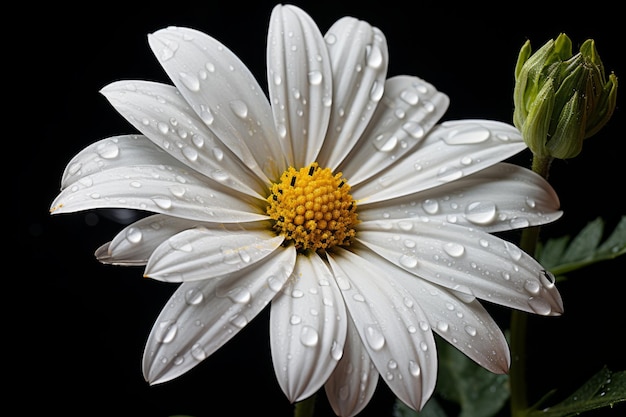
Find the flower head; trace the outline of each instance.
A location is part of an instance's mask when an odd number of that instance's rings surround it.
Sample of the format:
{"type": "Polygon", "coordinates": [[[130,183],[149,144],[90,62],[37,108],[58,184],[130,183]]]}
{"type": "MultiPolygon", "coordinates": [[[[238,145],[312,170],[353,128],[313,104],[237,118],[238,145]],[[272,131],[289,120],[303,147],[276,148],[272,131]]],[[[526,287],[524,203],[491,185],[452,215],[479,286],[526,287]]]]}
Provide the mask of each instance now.
{"type": "Polygon", "coordinates": [[[529,40],[524,44],[519,54],[515,72],[516,82],[514,92],[514,123],[521,131],[530,149],[538,156],[565,159],[575,157],[581,152],[583,140],[597,133],[608,121],[612,115],[616,105],[617,87],[617,77],[611,73],[607,79],[602,62],[596,50],[594,40],[588,39],[582,44],[579,53],[572,55],[572,42],[565,34],[561,34],[554,40],[550,40],[532,55],[529,40]]]}
{"type": "Polygon", "coordinates": [[[336,414],[354,416],[369,402],[380,376],[400,399],[419,410],[433,393],[438,371],[434,331],[485,368],[500,373],[508,371],[510,357],[505,337],[478,299],[544,315],[560,315],[563,304],[551,278],[531,256],[491,233],[547,223],[560,217],[558,197],[545,180],[528,170],[500,161],[526,148],[518,130],[508,124],[486,120],[460,120],[436,124],[447,108],[449,98],[422,79],[409,76],[386,77],[388,57],[384,33],[365,22],[347,16],[337,21],[324,36],[306,13],[296,7],[278,5],[271,14],[267,50],[269,100],[246,66],[222,44],[204,33],[185,28],[167,28],[150,35],[149,44],[174,85],[143,81],[117,81],[105,87],[101,93],[142,134],[111,137],[90,145],[71,160],[63,176],[61,193],[52,204],[54,214],[116,206],[155,213],[131,224],[95,252],[101,262],[123,265],[145,265],[145,277],[181,284],[161,312],[149,336],[143,359],[143,372],[150,384],[165,382],[187,372],[222,346],[269,304],[270,312],[270,340],[273,364],[279,384],[290,401],[303,400],[324,386],[336,414]]]}

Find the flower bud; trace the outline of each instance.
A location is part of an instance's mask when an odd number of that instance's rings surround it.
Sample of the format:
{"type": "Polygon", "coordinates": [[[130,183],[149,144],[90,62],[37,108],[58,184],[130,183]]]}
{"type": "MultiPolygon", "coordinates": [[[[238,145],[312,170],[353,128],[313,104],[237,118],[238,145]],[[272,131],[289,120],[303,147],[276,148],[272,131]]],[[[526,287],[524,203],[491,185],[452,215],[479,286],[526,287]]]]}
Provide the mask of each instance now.
{"type": "Polygon", "coordinates": [[[529,40],[521,48],[515,70],[514,106],[514,124],[521,132],[526,143],[535,155],[542,158],[552,158],[565,159],[575,157],[581,152],[583,140],[597,133],[609,120],[615,108],[617,91],[617,76],[610,74],[607,81],[603,65],[596,50],[594,40],[588,39],[582,44],[579,53],[572,55],[572,42],[565,34],[561,34],[554,40],[550,40],[532,55],[529,40]]]}

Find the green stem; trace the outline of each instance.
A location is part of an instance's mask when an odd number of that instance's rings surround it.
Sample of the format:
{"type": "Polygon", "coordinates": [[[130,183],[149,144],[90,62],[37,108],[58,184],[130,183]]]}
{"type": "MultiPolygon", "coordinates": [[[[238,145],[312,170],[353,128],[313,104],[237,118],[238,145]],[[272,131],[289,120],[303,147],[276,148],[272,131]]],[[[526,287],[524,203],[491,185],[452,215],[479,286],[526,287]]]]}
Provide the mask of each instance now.
{"type": "Polygon", "coordinates": [[[313,417],[314,413],[315,403],[317,395],[315,394],[308,398],[298,402],[295,405],[294,413],[294,417],[313,417]]]}
{"type": "MultiPolygon", "coordinates": [[[[521,311],[513,310],[511,317],[510,329],[511,335],[511,352],[512,362],[509,375],[511,394],[511,417],[522,417],[526,415],[528,411],[528,401],[526,385],[526,345],[527,323],[527,313],[521,311]]],[[[520,248],[534,257],[539,239],[540,226],[523,229],[520,244],[520,248]]],[[[543,158],[535,156],[532,163],[532,170],[542,176],[544,179],[548,178],[552,158],[543,158]]]]}

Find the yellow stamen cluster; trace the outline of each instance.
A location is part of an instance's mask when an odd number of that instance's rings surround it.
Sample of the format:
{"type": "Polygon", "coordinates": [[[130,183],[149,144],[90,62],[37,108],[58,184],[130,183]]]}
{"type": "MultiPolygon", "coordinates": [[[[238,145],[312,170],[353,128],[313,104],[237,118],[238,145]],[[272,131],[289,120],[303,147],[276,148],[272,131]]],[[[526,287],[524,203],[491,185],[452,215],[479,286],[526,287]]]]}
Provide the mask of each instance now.
{"type": "Polygon", "coordinates": [[[287,241],[293,241],[297,248],[303,250],[325,250],[337,245],[349,245],[351,238],[355,236],[354,227],[357,223],[356,204],[349,192],[351,187],[341,177],[341,173],[333,175],[332,171],[328,168],[321,168],[315,162],[299,170],[290,167],[281,175],[280,182],[272,184],[268,198],[267,214],[275,221],[274,226],[276,232],[286,237],[287,241]]]}

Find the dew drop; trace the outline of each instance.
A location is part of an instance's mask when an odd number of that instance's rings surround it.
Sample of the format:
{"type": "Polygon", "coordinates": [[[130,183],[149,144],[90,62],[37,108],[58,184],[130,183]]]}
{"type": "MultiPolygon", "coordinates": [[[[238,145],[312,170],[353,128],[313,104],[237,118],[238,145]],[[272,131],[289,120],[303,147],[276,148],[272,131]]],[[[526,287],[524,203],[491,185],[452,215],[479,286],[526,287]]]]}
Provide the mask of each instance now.
{"type": "Polygon", "coordinates": [[[200,91],[200,82],[198,78],[194,75],[183,72],[179,72],[179,78],[183,84],[186,88],[193,92],[197,92],[200,91]]]}
{"type": "Polygon", "coordinates": [[[365,328],[365,338],[368,344],[373,350],[377,351],[381,350],[384,346],[386,341],[383,335],[378,328],[374,325],[367,325],[365,328]]]}
{"type": "Polygon", "coordinates": [[[445,142],[450,145],[461,145],[482,143],[490,138],[490,131],[482,126],[478,125],[475,125],[452,130],[447,136],[443,138],[445,142]]]}
{"type": "Polygon", "coordinates": [[[376,81],[372,84],[372,87],[370,91],[370,99],[375,102],[379,102],[382,97],[384,93],[384,84],[376,81]]]}
{"type": "Polygon", "coordinates": [[[537,281],[531,280],[526,280],[524,284],[524,288],[529,294],[533,295],[537,295],[540,291],[541,287],[539,283],[537,281]]]}
{"type": "Polygon", "coordinates": [[[196,343],[191,348],[191,356],[195,359],[199,361],[205,360],[207,356],[206,352],[200,344],[196,343]]]}
{"type": "Polygon", "coordinates": [[[158,122],[157,124],[157,128],[161,134],[167,134],[169,131],[169,125],[163,122],[158,122]]]}
{"type": "Polygon", "coordinates": [[[248,303],[251,299],[251,292],[246,288],[242,287],[238,287],[227,292],[227,297],[232,301],[236,303],[244,304],[248,303]]]}
{"type": "Polygon", "coordinates": [[[374,141],[374,145],[379,151],[384,152],[389,152],[396,148],[398,141],[397,137],[393,136],[387,137],[387,138],[383,135],[378,135],[374,141]]]}
{"type": "Polygon", "coordinates": [[[343,349],[341,345],[335,341],[334,341],[331,347],[330,354],[332,359],[336,361],[338,361],[342,358],[343,354],[343,349]]]}
{"type": "Polygon", "coordinates": [[[374,45],[369,45],[366,47],[367,65],[372,68],[380,68],[383,63],[383,56],[382,52],[378,46],[374,45]]]}
{"type": "Polygon", "coordinates": [[[417,377],[419,377],[421,373],[421,369],[418,363],[412,360],[410,360],[409,363],[409,372],[412,376],[417,377]]]}
{"type": "Polygon", "coordinates": [[[201,107],[200,116],[202,120],[205,124],[209,126],[213,123],[214,119],[214,116],[208,107],[202,106],[201,107]]]}
{"type": "Polygon", "coordinates": [[[457,167],[452,166],[450,167],[445,167],[441,168],[437,174],[437,178],[441,181],[446,182],[452,181],[460,178],[463,176],[463,172],[457,167]]]}
{"type": "Polygon", "coordinates": [[[248,108],[246,104],[242,101],[240,100],[234,100],[229,103],[229,105],[234,114],[243,119],[247,117],[248,113],[248,108]]]}
{"type": "Polygon", "coordinates": [[[490,224],[496,219],[497,215],[497,211],[495,203],[491,201],[482,201],[478,202],[473,202],[468,205],[465,210],[465,216],[467,220],[475,224],[484,225],[490,224]]]}
{"type": "Polygon", "coordinates": [[[294,325],[298,325],[301,324],[302,320],[300,316],[298,315],[293,314],[290,318],[290,324],[294,325]]]}
{"type": "Polygon", "coordinates": [[[99,145],[98,146],[96,151],[99,156],[104,159],[113,159],[119,156],[120,151],[118,146],[114,143],[108,141],[99,145]]]}
{"type": "Polygon", "coordinates": [[[437,329],[442,332],[447,332],[449,328],[449,324],[446,322],[439,321],[438,323],[437,321],[437,329]]]}
{"type": "Polygon", "coordinates": [[[510,226],[515,229],[520,228],[525,228],[529,226],[530,224],[527,218],[523,217],[514,217],[516,218],[512,218],[509,222],[510,226]]]}
{"type": "Polygon", "coordinates": [[[317,85],[321,84],[323,78],[322,74],[319,70],[315,70],[308,73],[308,77],[309,83],[313,85],[317,85]]]}
{"type": "Polygon", "coordinates": [[[410,105],[415,105],[419,102],[419,97],[415,91],[411,90],[405,90],[401,92],[400,97],[405,102],[410,105]]]}
{"type": "Polygon", "coordinates": [[[425,132],[424,128],[418,123],[414,122],[408,122],[402,125],[403,130],[407,132],[410,136],[416,139],[422,138],[424,136],[425,132]]]}
{"type": "Polygon", "coordinates": [[[158,342],[166,344],[172,342],[177,333],[178,327],[174,320],[166,320],[159,323],[155,337],[158,342]]]}
{"type": "Polygon", "coordinates": [[[464,328],[467,334],[473,337],[474,336],[476,336],[477,332],[476,328],[470,325],[466,325],[465,328],[464,328]]]}
{"type": "Polygon", "coordinates": [[[399,262],[403,267],[408,268],[413,268],[417,266],[418,262],[417,258],[413,255],[405,255],[407,254],[400,256],[399,262]]]}
{"type": "Polygon", "coordinates": [[[188,146],[187,146],[182,149],[182,153],[185,158],[192,162],[193,162],[197,161],[199,156],[198,152],[194,149],[188,146]]]}
{"type": "Polygon", "coordinates": [[[140,229],[136,227],[130,227],[126,232],[126,239],[131,243],[136,244],[142,241],[143,235],[141,229],[140,229]]]}
{"type": "Polygon", "coordinates": [[[244,328],[247,325],[248,321],[246,317],[242,315],[238,314],[230,318],[229,322],[234,326],[240,329],[244,328]]]}
{"type": "Polygon", "coordinates": [[[191,288],[185,292],[185,302],[189,305],[197,305],[201,303],[203,301],[204,297],[202,291],[201,291],[197,288],[191,288]]]}
{"type": "Polygon", "coordinates": [[[507,242],[505,242],[505,247],[507,252],[514,261],[518,261],[521,259],[522,255],[522,251],[516,246],[507,242]]]}
{"type": "Polygon", "coordinates": [[[445,252],[449,255],[453,257],[460,257],[465,253],[465,249],[463,245],[457,243],[451,242],[444,244],[443,248],[445,252]]]}
{"type": "Polygon", "coordinates": [[[283,285],[283,283],[280,279],[273,275],[272,275],[267,278],[268,286],[273,292],[277,292],[281,290],[283,285]]]}
{"type": "Polygon", "coordinates": [[[439,205],[437,201],[438,200],[431,199],[427,199],[422,203],[422,207],[426,213],[431,214],[436,214],[439,210],[439,205]]]}
{"type": "Polygon", "coordinates": [[[538,314],[543,315],[549,315],[552,310],[550,304],[546,301],[540,298],[530,297],[528,300],[528,304],[533,311],[538,314]]]}
{"type": "Polygon", "coordinates": [[[152,200],[159,208],[167,210],[171,208],[172,206],[172,202],[169,198],[161,196],[162,197],[153,197],[152,200]]]}
{"type": "Polygon", "coordinates": [[[319,335],[317,331],[313,327],[304,325],[301,330],[300,338],[301,343],[305,346],[310,347],[316,346],[319,340],[319,335]]]}

